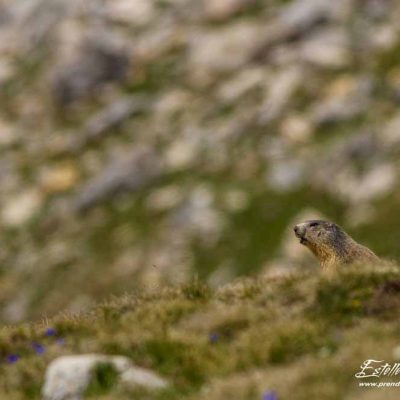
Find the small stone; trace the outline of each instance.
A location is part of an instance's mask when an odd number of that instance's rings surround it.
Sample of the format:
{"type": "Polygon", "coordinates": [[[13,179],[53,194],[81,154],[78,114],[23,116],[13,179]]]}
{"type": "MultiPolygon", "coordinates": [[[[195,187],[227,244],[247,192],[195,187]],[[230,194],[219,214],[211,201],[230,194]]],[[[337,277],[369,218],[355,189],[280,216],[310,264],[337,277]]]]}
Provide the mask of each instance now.
{"type": "Polygon", "coordinates": [[[277,74],[272,80],[265,100],[261,107],[259,121],[261,125],[265,125],[281,116],[282,113],[285,109],[297,89],[299,88],[303,81],[304,77],[302,69],[295,67],[290,67],[277,74]]]}
{"type": "Polygon", "coordinates": [[[107,83],[120,82],[126,78],[130,62],[129,56],[127,51],[122,44],[112,40],[109,36],[105,36],[99,32],[97,35],[83,42],[68,61],[63,62],[58,65],[54,73],[53,92],[56,102],[61,106],[67,106],[81,99],[87,98],[95,94],[107,83]]]}
{"type": "Polygon", "coordinates": [[[323,124],[336,123],[350,120],[364,112],[366,110],[369,103],[371,91],[371,82],[367,79],[357,79],[347,75],[334,81],[325,91],[325,96],[318,101],[311,110],[311,120],[318,125],[323,124]]]}
{"type": "Polygon", "coordinates": [[[352,75],[344,74],[346,75],[342,75],[334,80],[329,84],[328,84],[324,90],[325,97],[345,97],[350,95],[357,90],[358,83],[356,78],[352,75]]]}
{"type": "Polygon", "coordinates": [[[42,188],[44,192],[48,194],[52,194],[62,192],[71,189],[77,182],[79,178],[79,174],[74,164],[67,164],[69,165],[57,166],[59,167],[48,168],[42,172],[40,179],[42,188]]]}
{"type": "Polygon", "coordinates": [[[6,82],[12,77],[15,72],[15,68],[11,62],[11,61],[4,58],[0,60],[0,83],[2,84],[6,82]]]}
{"type": "Polygon", "coordinates": [[[200,31],[194,33],[190,42],[189,59],[189,71],[195,78],[198,72],[204,73],[211,72],[220,73],[233,71],[245,64],[256,47],[260,40],[260,28],[259,26],[249,22],[240,21],[218,30],[200,31]]]}
{"type": "Polygon", "coordinates": [[[136,0],[133,2],[130,0],[113,0],[107,3],[108,7],[107,13],[110,19],[116,22],[121,23],[127,23],[139,26],[143,26],[149,24],[156,15],[156,8],[153,0],[136,0]]]}
{"type": "Polygon", "coordinates": [[[325,29],[325,30],[316,32],[316,33],[312,38],[301,43],[300,48],[300,56],[303,60],[320,67],[333,68],[333,69],[346,67],[350,63],[351,59],[350,46],[346,32],[338,29],[325,29]]]}
{"type": "MultiPolygon", "coordinates": [[[[383,134],[382,132],[384,143],[389,147],[391,147],[400,143],[400,113],[397,113],[386,123],[383,129],[383,134]]],[[[399,71],[399,85],[400,83],[400,69],[399,71]]]]}
{"type": "Polygon", "coordinates": [[[143,146],[135,147],[129,152],[114,159],[100,172],[81,188],[75,199],[75,207],[77,211],[85,211],[100,202],[122,193],[137,191],[149,185],[161,176],[164,172],[160,158],[151,148],[143,146]]]}
{"type": "Polygon", "coordinates": [[[389,25],[384,25],[377,28],[373,26],[373,34],[370,35],[370,38],[373,49],[375,49],[381,52],[385,52],[390,51],[394,49],[398,42],[398,36],[397,27],[389,25]]]}
{"type": "Polygon", "coordinates": [[[203,0],[203,2],[206,14],[210,19],[215,20],[223,20],[227,19],[235,14],[244,10],[255,3],[255,0],[203,0]]]}
{"type": "Polygon", "coordinates": [[[165,154],[166,164],[171,170],[176,170],[186,168],[194,164],[197,159],[199,150],[197,140],[194,136],[190,137],[187,137],[180,140],[177,140],[170,145],[167,149],[165,154]]]}
{"type": "Polygon", "coordinates": [[[19,138],[15,129],[12,125],[5,121],[1,119],[0,120],[0,146],[3,147],[11,146],[17,142],[19,138]]]}
{"type": "Polygon", "coordinates": [[[181,89],[174,89],[164,94],[160,95],[159,99],[156,103],[154,113],[156,117],[164,119],[172,117],[187,107],[193,100],[189,92],[181,89]]]}
{"type": "Polygon", "coordinates": [[[157,375],[153,372],[142,368],[134,367],[130,367],[121,373],[120,380],[121,378],[121,382],[133,387],[139,386],[154,390],[158,390],[165,389],[168,385],[167,381],[157,375]]]}
{"type": "Polygon", "coordinates": [[[233,78],[226,82],[219,88],[218,93],[218,97],[222,100],[226,102],[233,102],[237,100],[251,90],[255,88],[259,88],[264,86],[267,79],[267,73],[265,68],[255,67],[250,68],[250,67],[238,72],[233,78]]]}
{"type": "Polygon", "coordinates": [[[42,198],[39,192],[33,188],[13,197],[5,204],[1,213],[2,221],[7,227],[16,228],[21,226],[28,222],[39,210],[42,204],[42,198]]]}
{"type": "Polygon", "coordinates": [[[311,122],[306,118],[300,115],[290,115],[282,121],[280,129],[281,135],[290,142],[294,144],[307,143],[312,136],[313,132],[313,128],[311,122]]]}

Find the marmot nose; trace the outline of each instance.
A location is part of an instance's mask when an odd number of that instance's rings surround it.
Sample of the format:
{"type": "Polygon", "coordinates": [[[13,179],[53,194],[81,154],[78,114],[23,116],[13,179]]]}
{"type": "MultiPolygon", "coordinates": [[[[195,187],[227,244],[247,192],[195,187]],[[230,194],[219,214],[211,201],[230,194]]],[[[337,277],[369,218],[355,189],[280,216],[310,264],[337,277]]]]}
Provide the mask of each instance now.
{"type": "Polygon", "coordinates": [[[301,237],[304,236],[305,232],[305,229],[304,224],[297,224],[299,225],[295,225],[293,229],[297,237],[301,237]]]}

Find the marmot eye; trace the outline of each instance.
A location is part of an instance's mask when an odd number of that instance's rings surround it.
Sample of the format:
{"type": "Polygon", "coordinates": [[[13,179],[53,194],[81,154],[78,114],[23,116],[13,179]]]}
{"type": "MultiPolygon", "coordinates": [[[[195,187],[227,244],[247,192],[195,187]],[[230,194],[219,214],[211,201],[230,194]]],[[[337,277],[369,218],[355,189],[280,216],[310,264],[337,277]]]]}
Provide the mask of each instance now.
{"type": "Polygon", "coordinates": [[[311,227],[315,227],[319,225],[319,223],[317,222],[312,222],[312,224],[311,222],[309,226],[311,227]]]}

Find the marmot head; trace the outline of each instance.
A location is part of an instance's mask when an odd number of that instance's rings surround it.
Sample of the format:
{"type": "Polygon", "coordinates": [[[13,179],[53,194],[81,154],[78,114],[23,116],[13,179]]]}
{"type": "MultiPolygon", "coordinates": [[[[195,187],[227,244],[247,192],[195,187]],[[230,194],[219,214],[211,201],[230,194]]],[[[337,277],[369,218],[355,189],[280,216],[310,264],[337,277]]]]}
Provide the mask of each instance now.
{"type": "Polygon", "coordinates": [[[335,265],[342,264],[349,264],[357,261],[370,262],[376,262],[380,260],[372,251],[356,242],[336,224],[321,220],[310,220],[297,225],[294,228],[295,235],[300,239],[300,243],[308,247],[319,260],[323,268],[328,269],[335,265]]]}
{"type": "Polygon", "coordinates": [[[340,236],[345,235],[341,228],[337,225],[331,222],[320,220],[311,220],[303,223],[297,224],[294,228],[295,235],[300,239],[300,243],[308,247],[314,251],[316,246],[320,246],[324,247],[326,246],[333,247],[340,236]]]}

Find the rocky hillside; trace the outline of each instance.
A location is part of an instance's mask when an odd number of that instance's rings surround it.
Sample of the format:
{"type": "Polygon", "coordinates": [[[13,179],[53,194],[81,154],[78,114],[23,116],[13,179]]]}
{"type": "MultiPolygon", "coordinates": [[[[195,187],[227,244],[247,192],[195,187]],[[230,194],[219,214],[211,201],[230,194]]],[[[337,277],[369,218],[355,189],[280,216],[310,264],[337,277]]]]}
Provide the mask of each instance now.
{"type": "Polygon", "coordinates": [[[136,295],[129,295],[102,303],[87,314],[63,315],[32,325],[20,325],[1,330],[0,397],[11,400],[39,399],[43,389],[47,400],[71,400],[83,393],[85,399],[108,400],[118,399],[157,400],[306,400],[310,399],[331,400],[398,400],[398,387],[389,388],[361,387],[360,382],[398,382],[398,376],[374,378],[355,378],[362,364],[368,359],[383,360],[392,365],[400,359],[398,328],[400,288],[399,267],[390,265],[347,269],[333,279],[327,280],[312,272],[297,271],[281,276],[261,276],[257,278],[241,278],[216,290],[196,281],[174,288],[170,287],[136,295]],[[90,378],[86,378],[90,359],[101,361],[92,367],[90,378]],[[79,354],[78,358],[58,358],[79,354]],[[146,384],[147,390],[137,384],[146,384]]]}
{"type": "Polygon", "coordinates": [[[262,0],[1,0],[0,5],[0,247],[0,318],[4,321],[35,319],[63,310],[74,311],[87,309],[93,302],[110,295],[166,283],[180,284],[196,276],[214,287],[239,275],[311,265],[287,238],[287,228],[306,215],[323,215],[344,225],[350,233],[388,259],[400,256],[398,243],[399,211],[400,96],[399,5],[394,1],[262,0]]]}

